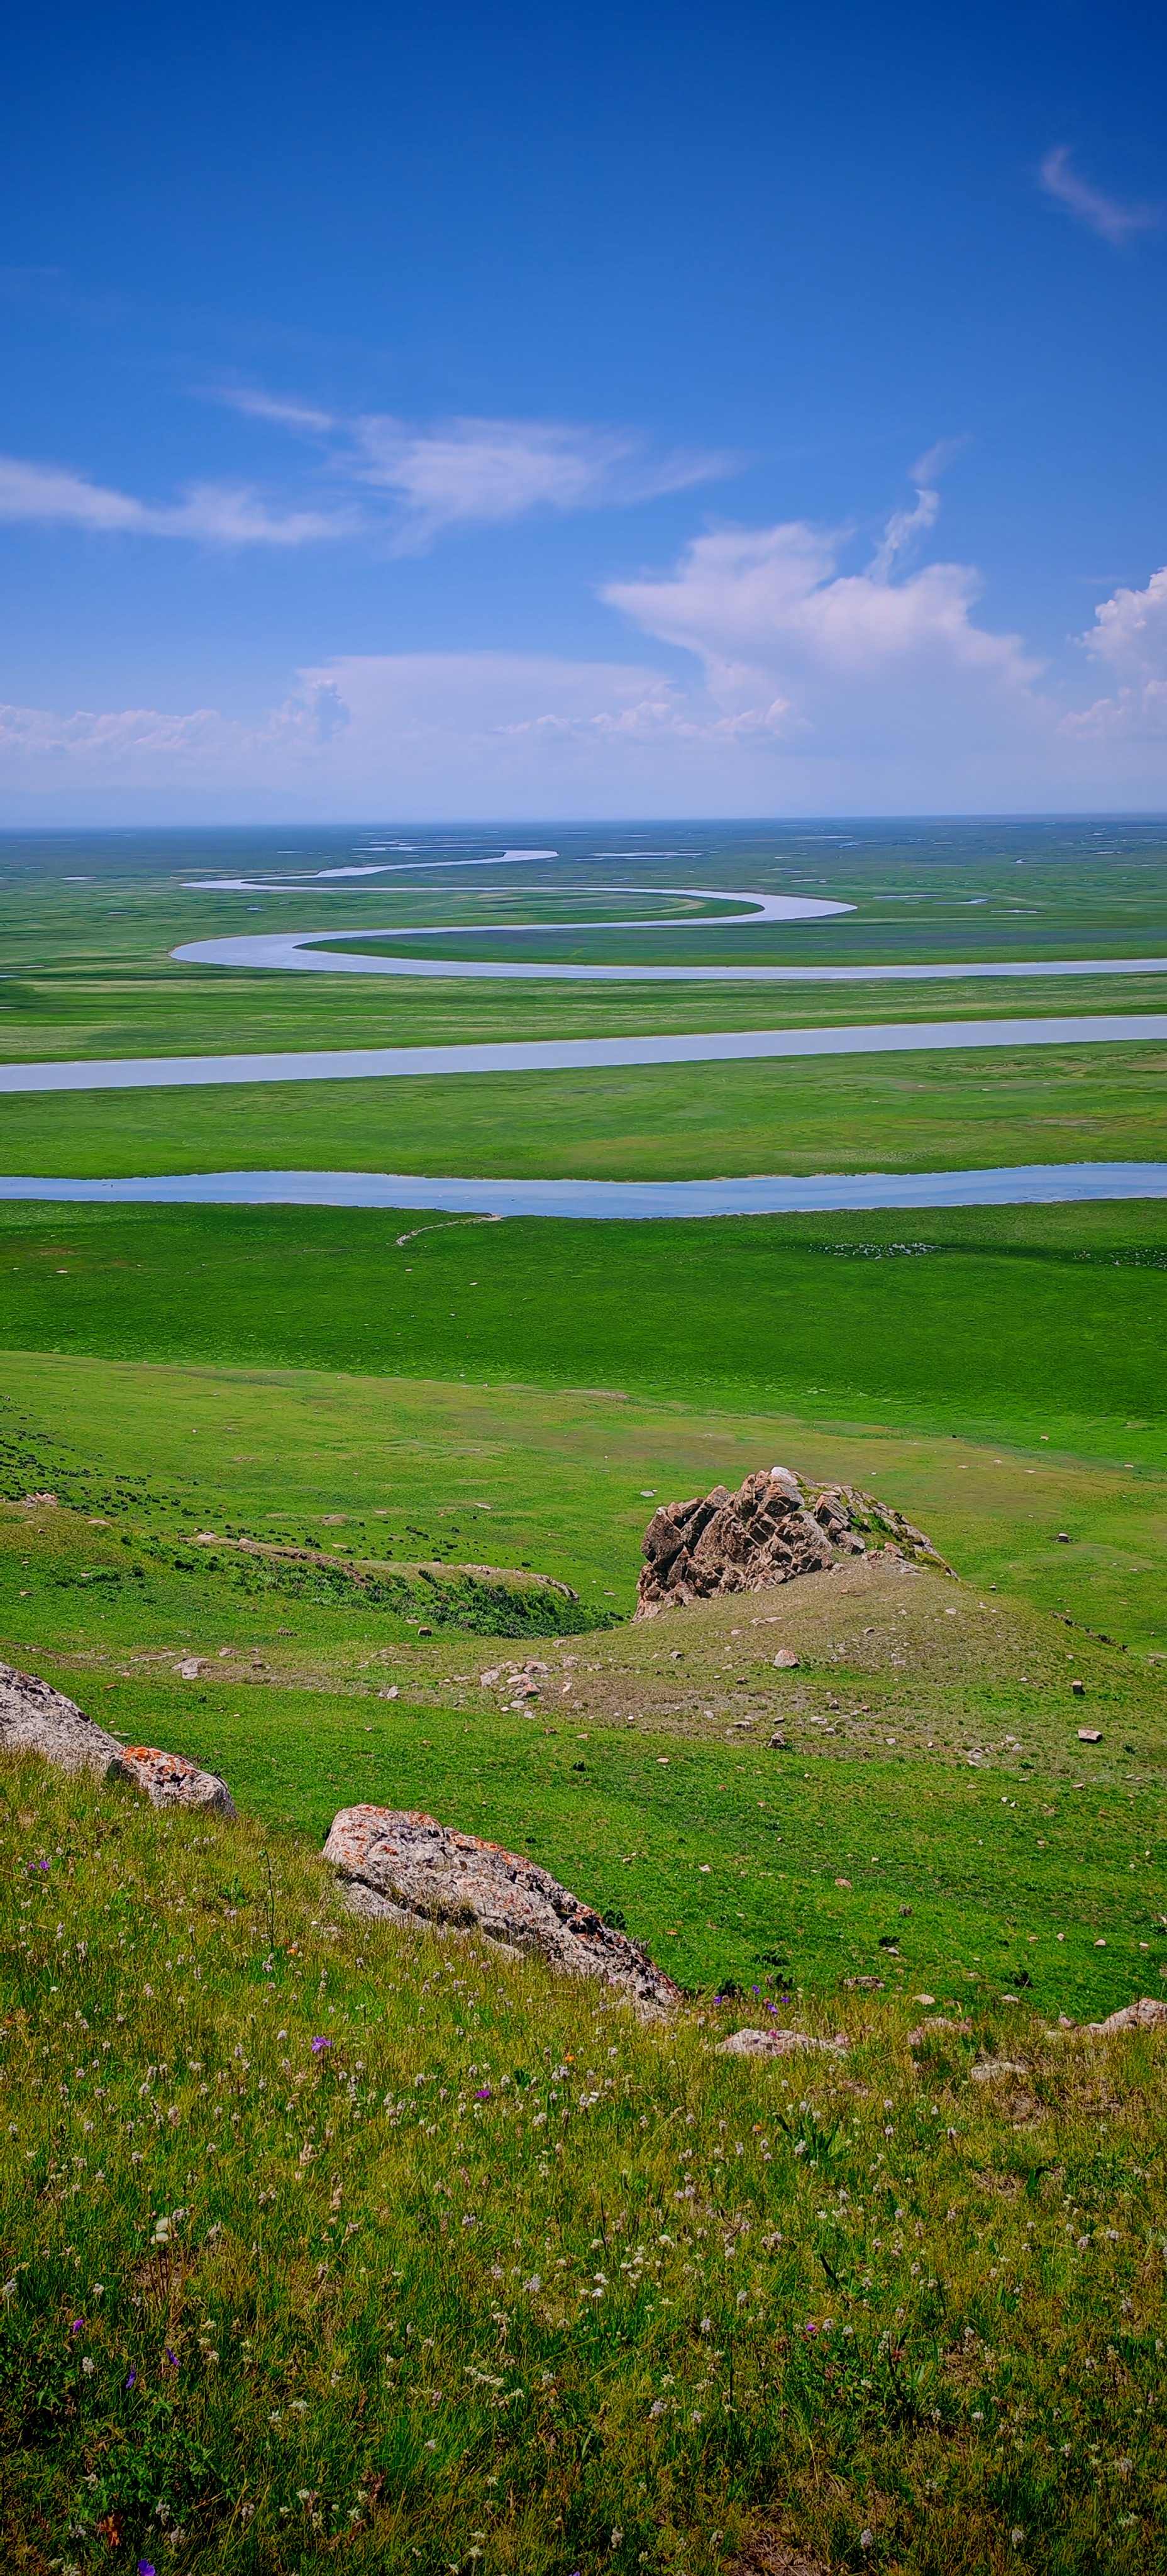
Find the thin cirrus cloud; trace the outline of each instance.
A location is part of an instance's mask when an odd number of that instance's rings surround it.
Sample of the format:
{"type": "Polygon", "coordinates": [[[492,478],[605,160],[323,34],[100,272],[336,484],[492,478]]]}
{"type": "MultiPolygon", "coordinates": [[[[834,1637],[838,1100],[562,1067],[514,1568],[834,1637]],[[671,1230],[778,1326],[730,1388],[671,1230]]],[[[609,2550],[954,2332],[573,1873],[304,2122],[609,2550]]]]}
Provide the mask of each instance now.
{"type": "Polygon", "coordinates": [[[673,449],[659,454],[637,433],[559,421],[467,416],[421,425],[382,413],[330,414],[305,401],[259,390],[226,388],[219,397],[245,415],[323,443],[331,473],[386,509],[392,549],[401,553],[422,552],[446,531],[510,523],[535,512],[562,513],[625,506],[684,490],[735,471],[741,460],[728,452],[673,449]]]}
{"type": "Polygon", "coordinates": [[[1115,248],[1121,248],[1133,235],[1151,228],[1159,221],[1159,210],[1148,205],[1126,205],[1094,186],[1073,169],[1070,148],[1064,144],[1048,152],[1040,166],[1040,186],[1066,211],[1115,248]]]}
{"type": "Polygon", "coordinates": [[[235,409],[325,446],[325,467],[334,490],[325,507],[274,507],[251,486],[196,481],[175,502],[155,503],[105,485],[66,467],[17,457],[0,457],[0,521],[197,542],[213,546],[294,548],[358,535],[388,542],[395,553],[420,553],[447,530],[511,523],[528,514],[618,507],[687,488],[733,468],[729,455],[678,451],[655,455],[632,434],[550,422],[465,419],[423,429],[375,413],[343,421],[305,402],[246,391],[229,397],[235,409]]]}
{"type": "Polygon", "coordinates": [[[153,505],[64,468],[12,457],[0,457],[0,520],[15,523],[69,526],[97,533],[134,534],[235,547],[260,545],[289,548],[347,533],[352,514],[306,510],[274,511],[251,489],[207,483],[192,485],[177,503],[153,505]]]}

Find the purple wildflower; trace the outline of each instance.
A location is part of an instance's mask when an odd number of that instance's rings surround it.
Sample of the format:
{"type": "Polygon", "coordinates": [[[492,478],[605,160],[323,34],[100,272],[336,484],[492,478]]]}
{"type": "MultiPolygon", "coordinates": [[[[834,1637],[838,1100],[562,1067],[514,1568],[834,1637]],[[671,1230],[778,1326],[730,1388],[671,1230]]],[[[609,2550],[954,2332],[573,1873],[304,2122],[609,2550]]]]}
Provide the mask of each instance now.
{"type": "Polygon", "coordinates": [[[138,2560],[137,2565],[137,2576],[156,2576],[156,2572],[152,2563],[145,2560],[138,2560]]]}
{"type": "Polygon", "coordinates": [[[312,2053],[317,2054],[326,2049],[331,2048],[333,2042],[326,2036],[314,2036],[310,2044],[312,2053]]]}
{"type": "Polygon", "coordinates": [[[75,2335],[83,2329],[84,2321],[82,2317],[77,2317],[72,2322],[69,2330],[71,2335],[75,2335]]]}
{"type": "Polygon", "coordinates": [[[179,2368],[178,2358],[174,2351],[168,2345],[165,2349],[165,2356],[168,2362],[175,2368],[179,2368]]]}
{"type": "Polygon", "coordinates": [[[474,2097],[477,2100],[487,2100],[492,2098],[492,2089],[489,2085],[477,2090],[474,2097]]]}
{"type": "Polygon", "coordinates": [[[136,2385],[137,2373],[136,2368],[132,2364],[125,2380],[124,2384],[125,2390],[130,2390],[136,2385]]]}

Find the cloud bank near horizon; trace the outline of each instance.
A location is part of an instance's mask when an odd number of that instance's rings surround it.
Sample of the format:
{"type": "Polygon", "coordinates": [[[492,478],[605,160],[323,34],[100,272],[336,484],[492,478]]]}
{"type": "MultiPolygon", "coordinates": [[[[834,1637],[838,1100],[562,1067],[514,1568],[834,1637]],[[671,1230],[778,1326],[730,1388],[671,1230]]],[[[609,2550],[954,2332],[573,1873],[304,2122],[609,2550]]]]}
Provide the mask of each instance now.
{"type": "Polygon", "coordinates": [[[800,521],[715,531],[692,539],[667,571],[604,586],[603,600],[666,655],[648,662],[501,651],[342,653],[299,672],[285,699],[250,721],[211,706],[173,712],[141,707],[59,714],[36,707],[0,707],[0,795],[11,819],[105,812],[339,818],[377,810],[439,816],[855,811],[970,810],[1167,801],[1167,568],[1100,601],[1081,650],[1110,677],[1108,693],[1068,710],[1018,636],[977,621],[980,580],[967,563],[914,560],[939,515],[935,485],[921,482],[913,505],[892,514],[865,567],[846,569],[849,535],[800,521]]]}

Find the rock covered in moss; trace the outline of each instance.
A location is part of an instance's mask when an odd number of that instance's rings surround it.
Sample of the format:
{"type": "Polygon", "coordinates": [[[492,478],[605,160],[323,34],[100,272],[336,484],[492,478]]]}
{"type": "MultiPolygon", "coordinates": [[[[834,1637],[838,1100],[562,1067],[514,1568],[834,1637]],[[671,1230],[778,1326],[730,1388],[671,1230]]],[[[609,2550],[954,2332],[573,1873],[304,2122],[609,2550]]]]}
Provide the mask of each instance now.
{"type": "Polygon", "coordinates": [[[484,1839],[446,1827],[424,1813],[395,1811],[363,1803],[336,1814],[322,1853],[347,1884],[354,1910],[386,1919],[478,1931],[516,1951],[536,1953],[556,1970],[600,1980],[624,1992],[638,2007],[668,2011],[682,2000],[680,1987],[653,1963],[641,1946],[610,1924],[536,1864],[484,1839]]]}
{"type": "Polygon", "coordinates": [[[926,1536],[898,1512],[850,1486],[811,1484],[781,1466],[748,1474],[735,1495],[719,1484],[703,1497],[658,1507],[645,1533],[635,1618],[644,1618],[721,1594],[763,1590],[810,1573],[823,1572],[852,1556],[880,1553],[891,1558],[948,1570],[926,1536]]]}

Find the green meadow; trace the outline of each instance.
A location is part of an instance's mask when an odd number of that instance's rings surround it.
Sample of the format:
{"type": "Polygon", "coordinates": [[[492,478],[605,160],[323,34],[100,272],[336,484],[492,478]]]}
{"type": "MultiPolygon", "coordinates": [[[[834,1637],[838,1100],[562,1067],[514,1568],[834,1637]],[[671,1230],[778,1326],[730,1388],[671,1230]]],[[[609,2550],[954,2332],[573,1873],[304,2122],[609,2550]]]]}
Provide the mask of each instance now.
{"type": "MultiPolygon", "coordinates": [[[[5,2152],[0,2159],[0,2534],[20,2576],[301,2576],[327,2564],[421,2576],[714,2576],[1140,2571],[1165,2567],[1161,2442],[1162,2038],[1083,2029],[1137,1995],[1167,1996],[1167,1449],[1162,1389],[1167,1202],[608,1225],[330,1209],[0,1205],[0,1656],[62,1688],[121,1740],[172,1746],[227,1777],[241,1821],[164,1814],[26,1762],[0,1776],[5,2152]],[[479,1942],[353,1921],[317,1854],[334,1812],[358,1800],[424,1810],[528,1855],[651,1949],[688,1999],[660,2026],[479,1942]],[[641,1534],[654,1505],[776,1462],[867,1488],[926,1528],[952,1571],[899,1574],[873,1560],[763,1594],[633,1623],[641,1534]],[[775,2018],[840,2048],[771,2062],[718,2057],[726,2033],[775,2018]]],[[[1163,1049],[1144,1044],[564,1075],[4,1098],[4,1166],[52,1176],[268,1166],[648,1176],[1162,1157],[1163,1049]]],[[[21,1059],[1161,1007],[1158,976],[851,988],[514,985],[245,973],[173,963],[180,940],[334,922],[341,940],[438,918],[493,932],[464,951],[535,956],[520,926],[611,907],[579,833],[554,864],[487,881],[239,896],[184,893],[183,877],[267,868],[273,834],[0,842],[0,1056],[21,1059]]],[[[605,868],[632,886],[820,888],[857,908],[819,926],[555,932],[560,957],[924,963],[943,958],[1167,954],[1159,826],[863,827],[831,849],[751,828],[669,835],[691,855],[605,868]]],[[[356,835],[299,835],[303,867],[343,862],[356,835]]]]}
{"type": "Polygon", "coordinates": [[[20,1095],[4,1100],[5,1155],[8,1169],[45,1177],[274,1168],[610,1178],[703,1178],[742,1173],[952,1169],[1025,1162],[1161,1159],[1167,1151],[1167,1042],[1063,1046],[582,1071],[355,1080],[94,1092],[79,1115],[77,1094],[20,1095]]]}
{"type": "Polygon", "coordinates": [[[1054,2576],[1163,2567],[1159,2240],[1164,2226],[1158,2050],[1148,2035],[1096,2043],[975,1993],[958,2026],[908,2044],[914,2004],[848,1993],[810,2028],[845,2045],[762,2066],[715,2053],[742,2006],[713,2005],[648,2029],[586,1988],[462,1937],[436,1941],[352,1921],[315,1857],[289,1836],[151,1810],[27,1762],[6,1769],[0,1847],[6,1975],[0,2228],[6,2259],[0,2374],[6,2458],[0,2525],[12,2569],[173,2567],[197,2576],[287,2576],[338,2562],[358,2572],[497,2568],[507,2576],[659,2570],[1003,2570],[1017,2561],[1054,2576]]]}

